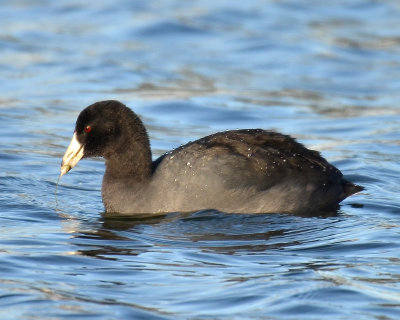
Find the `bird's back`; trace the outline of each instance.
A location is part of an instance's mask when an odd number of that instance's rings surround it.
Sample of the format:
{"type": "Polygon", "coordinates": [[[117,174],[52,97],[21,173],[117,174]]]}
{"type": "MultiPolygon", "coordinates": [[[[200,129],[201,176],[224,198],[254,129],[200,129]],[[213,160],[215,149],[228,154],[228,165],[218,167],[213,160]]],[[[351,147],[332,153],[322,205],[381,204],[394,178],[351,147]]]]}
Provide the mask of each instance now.
{"type": "Polygon", "coordinates": [[[165,208],[169,205],[180,208],[181,212],[209,208],[232,212],[289,212],[327,210],[334,207],[347,196],[350,187],[344,188],[347,182],[343,180],[341,172],[322,158],[318,152],[307,149],[291,137],[274,132],[257,129],[250,130],[236,130],[217,133],[192,142],[178,148],[154,162],[154,171],[153,178],[159,188],[153,185],[153,191],[160,188],[164,191],[159,193],[159,198],[164,198],[165,208]]]}

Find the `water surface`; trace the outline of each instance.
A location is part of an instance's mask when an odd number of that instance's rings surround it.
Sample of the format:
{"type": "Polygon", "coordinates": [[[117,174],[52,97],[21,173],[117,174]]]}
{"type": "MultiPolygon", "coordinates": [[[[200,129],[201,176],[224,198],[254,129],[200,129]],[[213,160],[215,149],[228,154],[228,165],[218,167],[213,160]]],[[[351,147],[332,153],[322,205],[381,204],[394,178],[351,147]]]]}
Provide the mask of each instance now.
{"type": "Polygon", "coordinates": [[[400,319],[399,163],[400,87],[400,5],[395,1],[346,0],[328,4],[324,1],[189,1],[82,1],[19,0],[2,2],[0,13],[0,71],[3,79],[0,89],[0,317],[10,319],[400,319]],[[83,161],[61,180],[57,199],[54,194],[62,155],[70,140],[77,115],[87,105],[102,99],[118,99],[130,106],[141,116],[149,130],[154,158],[181,144],[219,130],[242,128],[266,128],[290,134],[309,147],[318,150],[352,180],[366,187],[366,191],[343,202],[337,216],[306,218],[279,214],[231,215],[211,210],[185,214],[178,213],[160,217],[109,217],[103,214],[100,191],[104,165],[101,159],[83,161]]]}

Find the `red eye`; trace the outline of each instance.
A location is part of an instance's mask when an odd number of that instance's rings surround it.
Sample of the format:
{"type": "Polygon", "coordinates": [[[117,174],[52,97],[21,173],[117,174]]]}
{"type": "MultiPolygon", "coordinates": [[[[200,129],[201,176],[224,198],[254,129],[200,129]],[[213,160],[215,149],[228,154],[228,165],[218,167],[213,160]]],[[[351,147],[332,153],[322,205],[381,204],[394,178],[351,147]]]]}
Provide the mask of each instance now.
{"type": "Polygon", "coordinates": [[[93,128],[89,125],[87,125],[84,129],[84,130],[86,133],[90,133],[92,129],[93,128]]]}

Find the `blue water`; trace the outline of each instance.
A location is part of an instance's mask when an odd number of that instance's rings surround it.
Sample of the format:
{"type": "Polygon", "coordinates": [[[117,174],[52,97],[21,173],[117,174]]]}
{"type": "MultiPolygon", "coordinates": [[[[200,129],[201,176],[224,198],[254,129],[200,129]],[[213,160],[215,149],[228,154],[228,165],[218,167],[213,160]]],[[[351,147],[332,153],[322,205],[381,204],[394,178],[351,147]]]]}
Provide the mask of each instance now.
{"type": "Polygon", "coordinates": [[[0,319],[360,319],[400,319],[400,142],[400,6],[398,1],[347,0],[339,1],[206,1],[105,1],[3,0],[0,9],[0,298],[0,319]],[[337,216],[326,218],[305,218],[280,214],[232,215],[210,211],[154,217],[111,218],[103,214],[100,191],[104,165],[101,159],[84,160],[61,180],[56,198],[55,191],[61,158],[70,140],[78,112],[93,102],[105,99],[121,99],[141,116],[150,133],[154,157],[183,143],[216,131],[235,128],[266,128],[290,134],[309,147],[318,150],[352,180],[366,187],[365,191],[344,201],[337,216]]]}

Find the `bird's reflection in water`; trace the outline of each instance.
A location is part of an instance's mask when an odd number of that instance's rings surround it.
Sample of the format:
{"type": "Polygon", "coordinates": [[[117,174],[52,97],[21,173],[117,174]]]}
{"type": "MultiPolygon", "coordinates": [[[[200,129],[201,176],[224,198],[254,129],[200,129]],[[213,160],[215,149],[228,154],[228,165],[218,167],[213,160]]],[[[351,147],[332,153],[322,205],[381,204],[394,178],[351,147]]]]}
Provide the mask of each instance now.
{"type": "Polygon", "coordinates": [[[312,234],[322,226],[314,220],[327,221],[321,224],[334,223],[336,219],[303,218],[298,216],[275,214],[259,214],[255,215],[235,214],[227,214],[211,210],[206,210],[193,213],[173,213],[169,214],[132,216],[109,214],[103,213],[97,221],[91,222],[92,226],[85,223],[83,228],[76,229],[73,236],[73,243],[77,248],[75,254],[84,255],[104,259],[113,259],[117,260],[129,256],[136,256],[149,251],[159,251],[161,246],[163,249],[184,248],[191,249],[195,248],[203,252],[211,252],[231,255],[245,252],[254,253],[300,245],[306,238],[305,233],[312,234]]]}

